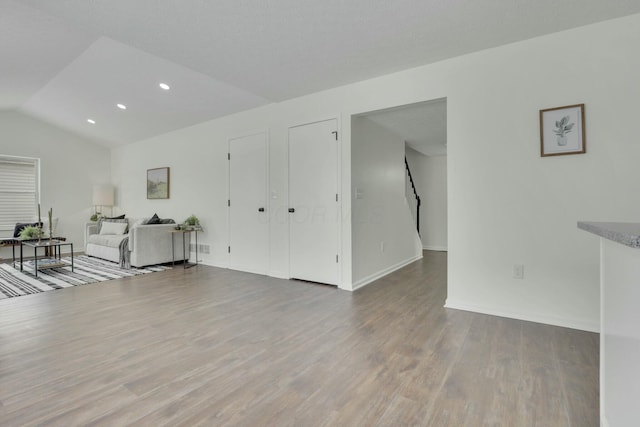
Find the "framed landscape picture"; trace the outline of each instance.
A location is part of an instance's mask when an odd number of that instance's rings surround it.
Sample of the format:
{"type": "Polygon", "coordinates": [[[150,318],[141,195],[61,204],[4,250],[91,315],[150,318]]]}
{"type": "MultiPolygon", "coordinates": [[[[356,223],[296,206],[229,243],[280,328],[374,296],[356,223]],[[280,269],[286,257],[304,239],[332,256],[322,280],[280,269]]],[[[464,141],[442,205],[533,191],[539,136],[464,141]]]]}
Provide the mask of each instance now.
{"type": "Polygon", "coordinates": [[[580,154],[586,152],[585,130],[584,123],[584,104],[578,104],[567,106],[540,110],[540,119],[541,157],[573,154],[580,154]]]}
{"type": "Polygon", "coordinates": [[[163,167],[161,168],[147,169],[147,199],[169,199],[170,178],[169,167],[163,167]]]}

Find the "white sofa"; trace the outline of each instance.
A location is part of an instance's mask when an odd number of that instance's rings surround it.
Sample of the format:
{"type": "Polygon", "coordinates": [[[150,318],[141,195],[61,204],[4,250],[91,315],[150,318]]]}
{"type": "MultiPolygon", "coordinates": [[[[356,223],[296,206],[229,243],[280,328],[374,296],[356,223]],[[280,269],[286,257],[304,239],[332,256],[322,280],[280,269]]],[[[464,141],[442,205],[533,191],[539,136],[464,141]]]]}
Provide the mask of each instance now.
{"type": "Polygon", "coordinates": [[[157,224],[147,225],[128,218],[130,228],[127,234],[98,234],[98,223],[87,223],[85,230],[85,251],[87,255],[118,263],[120,259],[120,244],[125,237],[129,237],[128,246],[130,253],[130,266],[137,267],[167,263],[174,261],[189,261],[190,233],[185,233],[185,250],[183,256],[183,233],[171,233],[175,228],[176,224],[157,224]],[[172,251],[172,238],[173,240],[173,254],[172,251]]]}

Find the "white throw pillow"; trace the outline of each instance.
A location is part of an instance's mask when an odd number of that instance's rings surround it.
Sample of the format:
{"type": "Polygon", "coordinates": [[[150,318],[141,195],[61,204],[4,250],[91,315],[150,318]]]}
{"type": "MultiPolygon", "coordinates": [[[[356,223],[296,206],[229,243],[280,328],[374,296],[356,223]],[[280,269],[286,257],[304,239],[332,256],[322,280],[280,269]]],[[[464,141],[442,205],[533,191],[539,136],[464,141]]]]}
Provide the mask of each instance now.
{"type": "Polygon", "coordinates": [[[100,232],[100,235],[120,235],[124,234],[128,224],[127,223],[107,222],[103,222],[100,232]]]}

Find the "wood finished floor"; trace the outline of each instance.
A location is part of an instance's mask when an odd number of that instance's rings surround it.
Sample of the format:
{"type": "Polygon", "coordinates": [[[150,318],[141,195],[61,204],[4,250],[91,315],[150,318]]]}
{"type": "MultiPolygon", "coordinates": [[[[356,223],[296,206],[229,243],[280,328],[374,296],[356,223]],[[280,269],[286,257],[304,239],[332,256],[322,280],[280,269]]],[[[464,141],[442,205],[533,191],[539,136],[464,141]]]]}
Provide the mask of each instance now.
{"type": "Polygon", "coordinates": [[[574,426],[598,426],[598,334],[442,308],[446,295],[446,253],[426,252],[424,258],[352,294],[326,286],[282,280],[205,266],[185,270],[180,269],[0,301],[0,426],[126,426],[574,426]]]}

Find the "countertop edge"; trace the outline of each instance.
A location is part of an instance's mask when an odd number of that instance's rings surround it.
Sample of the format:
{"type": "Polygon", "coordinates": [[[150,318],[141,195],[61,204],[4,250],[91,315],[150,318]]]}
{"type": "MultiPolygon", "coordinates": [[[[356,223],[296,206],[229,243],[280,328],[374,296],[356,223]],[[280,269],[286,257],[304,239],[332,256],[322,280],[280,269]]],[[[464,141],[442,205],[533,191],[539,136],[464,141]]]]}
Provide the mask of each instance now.
{"type": "Polygon", "coordinates": [[[607,239],[633,248],[640,249],[640,223],[598,222],[578,221],[577,225],[579,229],[586,231],[607,239]]]}

